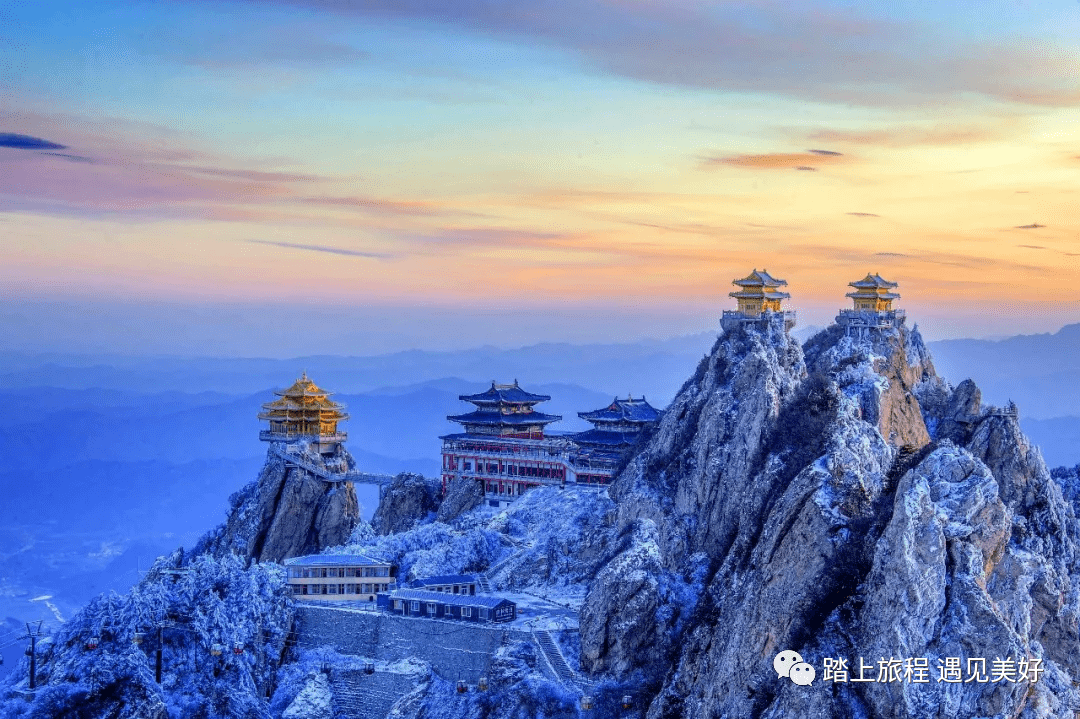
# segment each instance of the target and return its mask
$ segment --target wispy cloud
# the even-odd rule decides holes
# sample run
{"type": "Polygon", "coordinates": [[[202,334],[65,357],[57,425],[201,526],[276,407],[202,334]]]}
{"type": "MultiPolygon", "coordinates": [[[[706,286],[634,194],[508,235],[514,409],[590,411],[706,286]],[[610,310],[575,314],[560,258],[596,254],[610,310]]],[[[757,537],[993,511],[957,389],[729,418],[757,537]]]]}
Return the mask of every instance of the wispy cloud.
{"type": "Polygon", "coordinates": [[[66,145],[60,144],[40,138],[28,135],[13,133],[0,133],[0,148],[4,148],[26,150],[61,150],[68,149],[66,145]]]}
{"type": "Polygon", "coordinates": [[[998,121],[979,124],[960,124],[906,125],[874,129],[820,130],[809,134],[808,139],[832,143],[899,148],[926,146],[959,146],[1007,139],[1022,129],[1023,122],[1013,116],[998,121]]]}
{"type": "Polygon", "coordinates": [[[396,256],[392,254],[357,250],[321,245],[250,239],[247,243],[280,247],[285,248],[347,256],[371,259],[388,259],[396,256]]]}
{"type": "Polygon", "coordinates": [[[623,76],[660,83],[734,91],[775,93],[802,98],[875,104],[909,102],[973,93],[1026,104],[1071,106],[1080,102],[1066,48],[1044,48],[1024,37],[1007,35],[982,43],[958,36],[930,44],[938,25],[933,18],[914,15],[902,22],[874,14],[871,8],[747,0],[721,3],[659,2],[612,3],[606,0],[552,0],[536,3],[482,2],[475,0],[409,0],[391,3],[380,0],[262,0],[263,4],[300,6],[342,15],[393,18],[453,26],[469,32],[528,40],[573,51],[600,69],[623,76]]]}
{"type": "Polygon", "coordinates": [[[387,215],[432,216],[444,213],[443,208],[429,203],[408,201],[401,201],[370,197],[358,196],[315,196],[300,198],[302,203],[332,207],[352,208],[376,214],[387,215]]]}
{"type": "Polygon", "coordinates": [[[874,213],[862,212],[848,212],[847,215],[851,216],[867,218],[876,218],[881,216],[874,213]]]}
{"type": "Polygon", "coordinates": [[[729,166],[756,169],[816,169],[815,165],[832,164],[842,160],[840,153],[823,154],[814,151],[803,153],[778,153],[705,156],[702,160],[702,166],[706,168],[721,166],[729,166]]]}

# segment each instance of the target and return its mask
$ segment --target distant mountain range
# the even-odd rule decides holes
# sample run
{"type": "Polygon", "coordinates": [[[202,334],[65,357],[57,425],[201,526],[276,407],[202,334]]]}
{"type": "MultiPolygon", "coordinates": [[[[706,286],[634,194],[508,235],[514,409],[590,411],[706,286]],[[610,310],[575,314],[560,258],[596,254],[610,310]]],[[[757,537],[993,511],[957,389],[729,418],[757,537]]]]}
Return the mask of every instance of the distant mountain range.
{"type": "MultiPolygon", "coordinates": [[[[716,340],[712,333],[660,341],[598,345],[542,344],[508,351],[489,347],[457,352],[412,351],[372,357],[311,356],[291,360],[0,354],[0,452],[5,459],[0,474],[0,528],[0,577],[20,577],[18,586],[0,582],[0,619],[38,594],[55,593],[61,609],[73,607],[137,563],[185,542],[224,518],[228,495],[255,477],[266,448],[258,439],[260,404],[273,398],[272,388],[286,386],[304,370],[349,407],[348,447],[363,469],[378,473],[417,472],[437,477],[441,436],[457,429],[445,417],[468,409],[457,396],[482,390],[493,381],[519,380],[526,389],[553,396],[542,408],[565,419],[551,426],[555,432],[587,429],[576,413],[604,406],[615,396],[644,395],[657,407],[665,407],[716,340]]],[[[1080,464],[1080,325],[1069,325],[1053,335],[1018,336],[1002,340],[952,340],[930,344],[938,372],[955,384],[970,376],[980,385],[986,402],[1004,404],[1011,398],[1019,404],[1023,428],[1040,447],[1050,467],[1080,464]]],[[[378,503],[374,488],[357,488],[366,517],[378,503]]],[[[804,340],[815,328],[800,328],[796,336],[804,340]]]]}

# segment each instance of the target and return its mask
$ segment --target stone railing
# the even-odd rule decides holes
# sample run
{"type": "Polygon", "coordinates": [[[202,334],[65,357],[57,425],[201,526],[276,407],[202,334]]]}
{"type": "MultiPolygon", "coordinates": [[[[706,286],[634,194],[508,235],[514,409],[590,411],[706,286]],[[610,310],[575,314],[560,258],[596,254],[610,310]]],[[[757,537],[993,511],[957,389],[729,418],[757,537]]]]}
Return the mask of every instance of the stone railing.
{"type": "Polygon", "coordinates": [[[289,442],[299,440],[307,440],[321,444],[334,443],[344,443],[347,439],[347,433],[343,432],[328,434],[317,435],[296,433],[283,433],[270,430],[262,430],[258,433],[260,441],[275,442],[289,442]]]}

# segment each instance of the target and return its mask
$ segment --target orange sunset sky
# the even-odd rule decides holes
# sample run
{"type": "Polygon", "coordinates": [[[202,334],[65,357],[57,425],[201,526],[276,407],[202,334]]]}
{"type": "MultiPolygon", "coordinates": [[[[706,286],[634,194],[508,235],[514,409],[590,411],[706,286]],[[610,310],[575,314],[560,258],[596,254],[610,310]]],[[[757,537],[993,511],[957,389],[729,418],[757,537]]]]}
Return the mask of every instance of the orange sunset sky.
{"type": "Polygon", "coordinates": [[[319,1],[177,2],[9,4],[0,15],[0,323],[11,349],[265,355],[378,352],[399,349],[657,338],[714,329],[733,280],[757,266],[785,279],[801,324],[825,325],[845,302],[846,284],[872,270],[900,283],[901,305],[930,339],[1052,331],[1080,317],[1080,62],[1080,4],[1074,2],[824,3],[559,0],[535,3],[319,1]],[[279,331],[281,322],[311,330],[305,340],[279,331]]]}

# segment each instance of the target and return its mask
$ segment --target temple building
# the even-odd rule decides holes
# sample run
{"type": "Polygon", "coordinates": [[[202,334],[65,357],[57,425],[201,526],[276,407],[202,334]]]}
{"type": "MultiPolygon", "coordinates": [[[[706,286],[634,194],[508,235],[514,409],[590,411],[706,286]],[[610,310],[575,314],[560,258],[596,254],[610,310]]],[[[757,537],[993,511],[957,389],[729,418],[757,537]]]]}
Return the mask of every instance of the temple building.
{"type": "Polygon", "coordinates": [[[601,409],[587,412],[579,412],[578,416],[594,425],[592,429],[570,436],[579,447],[574,457],[577,470],[577,482],[582,483],[608,483],[613,479],[614,471],[620,460],[634,445],[645,428],[659,421],[662,413],[647,402],[644,397],[635,400],[630,395],[625,399],[615,398],[611,404],[601,409]]]}
{"type": "Polygon", "coordinates": [[[620,459],[633,446],[644,427],[659,420],[660,413],[643,399],[616,399],[607,408],[578,414],[593,424],[593,429],[573,434],[545,435],[545,426],[562,418],[537,411],[535,405],[548,400],[549,396],[530,393],[521,389],[516,380],[512,385],[494,384],[483,393],[459,396],[461,400],[472,403],[477,409],[467,414],[447,416],[449,420],[462,424],[465,432],[443,436],[442,467],[443,493],[455,479],[469,479],[482,485],[488,506],[505,507],[530,489],[541,485],[606,484],[611,481],[620,459]]]}
{"type": "Polygon", "coordinates": [[[467,414],[447,416],[449,420],[462,424],[465,432],[443,436],[442,476],[444,494],[449,483],[456,478],[468,478],[482,484],[489,505],[496,507],[506,506],[528,489],[543,484],[560,484],[574,480],[571,457],[575,445],[565,437],[547,437],[544,433],[545,426],[562,418],[537,411],[534,406],[551,398],[546,395],[532,394],[520,388],[516,380],[513,384],[493,384],[485,393],[462,395],[458,399],[475,404],[475,410],[467,414]]]}
{"type": "Polygon", "coordinates": [[[551,399],[550,396],[533,394],[522,390],[515,379],[513,384],[497,384],[493,381],[490,389],[482,393],[458,396],[462,400],[474,404],[477,408],[471,413],[447,417],[452,421],[462,423],[467,434],[484,435],[530,439],[544,439],[544,426],[552,422],[560,420],[561,416],[544,414],[535,410],[534,405],[551,399]]]}
{"type": "Polygon", "coordinates": [[[845,295],[853,300],[853,309],[841,310],[835,321],[844,328],[846,334],[862,335],[874,329],[886,329],[899,327],[905,321],[905,312],[901,309],[894,309],[891,304],[901,296],[893,291],[899,284],[884,279],[878,274],[869,274],[863,279],[848,284],[855,290],[845,295]]]}
{"type": "Polygon", "coordinates": [[[788,284],[785,280],[775,278],[768,274],[767,270],[758,271],[754,269],[746,278],[733,280],[731,283],[739,287],[738,291],[729,293],[730,297],[735,298],[737,302],[737,310],[725,310],[720,323],[727,332],[742,323],[783,322],[785,329],[789,329],[795,325],[795,312],[782,309],[781,301],[791,299],[789,294],[778,289],[788,284]]]}
{"type": "Polygon", "coordinates": [[[333,453],[339,444],[346,440],[348,434],[338,429],[338,423],[348,419],[344,406],[329,399],[331,393],[319,388],[305,373],[288,389],[274,391],[279,398],[263,405],[258,418],[269,422],[269,429],[261,431],[259,436],[261,441],[290,443],[302,440],[310,441],[313,449],[323,454],[333,453]]]}

